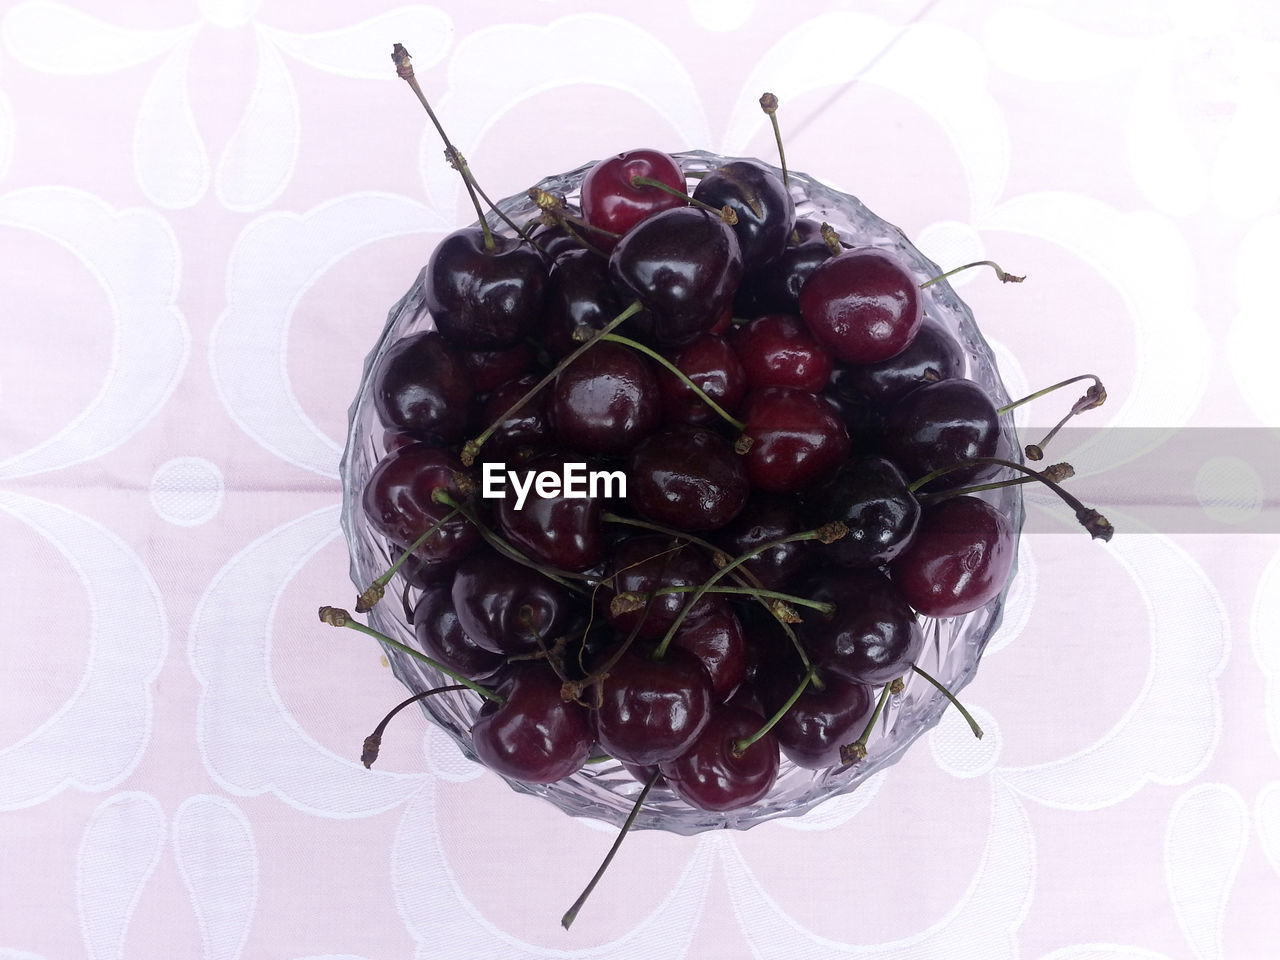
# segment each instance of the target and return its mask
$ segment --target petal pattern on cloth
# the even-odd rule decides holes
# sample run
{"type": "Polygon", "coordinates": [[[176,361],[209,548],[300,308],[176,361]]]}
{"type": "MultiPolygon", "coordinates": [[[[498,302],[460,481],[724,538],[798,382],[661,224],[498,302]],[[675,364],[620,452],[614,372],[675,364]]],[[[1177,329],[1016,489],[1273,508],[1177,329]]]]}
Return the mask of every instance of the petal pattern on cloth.
{"type": "Polygon", "coordinates": [[[140,187],[151,202],[165,209],[182,209],[195,205],[207,192],[210,179],[210,165],[205,144],[196,123],[190,99],[190,53],[195,36],[194,32],[181,40],[162,62],[150,81],[139,108],[134,137],[133,154],[135,171],[140,187]]]}
{"type": "Polygon", "coordinates": [[[176,304],[181,261],[177,241],[168,224],[153,212],[140,209],[117,210],[91,194],[64,187],[35,187],[0,196],[0,225],[36,232],[69,249],[102,286],[113,308],[114,337],[112,370],[95,399],[70,425],[33,448],[0,462],[0,478],[13,479],[89,461],[119,446],[141,429],[170,397],[185,367],[189,348],[189,329],[176,304]],[[149,264],[147,271],[135,269],[139,262],[149,264]]]}
{"type": "MultiPolygon", "coordinates": [[[[598,946],[560,950],[523,942],[494,925],[497,918],[482,916],[466,898],[455,877],[442,841],[437,813],[436,783],[427,779],[422,790],[405,809],[392,849],[391,878],[398,909],[418,944],[414,960],[438,960],[443,957],[500,957],[506,960],[645,960],[656,957],[684,957],[701,916],[715,857],[707,836],[689,839],[693,848],[686,867],[655,910],[637,926],[598,946]]],[[[534,867],[528,860],[522,860],[521,869],[534,867]]]]}
{"type": "Polygon", "coordinates": [[[399,83],[390,61],[391,39],[412,38],[409,48],[416,67],[422,69],[434,66],[443,60],[453,43],[454,27],[451,18],[441,9],[426,5],[414,5],[387,11],[360,22],[335,30],[306,34],[291,33],[263,25],[257,29],[280,50],[303,63],[329,73],[360,79],[382,80],[399,83]]]}
{"type": "Polygon", "coordinates": [[[234,960],[241,956],[254,915],[258,893],[258,856],[250,823],[238,807],[223,798],[211,795],[198,795],[187,798],[176,811],[172,827],[173,851],[179,872],[190,896],[204,946],[203,960],[234,960]]]}
{"type": "Polygon", "coordinates": [[[33,69],[64,76],[89,76],[124,70],[155,58],[191,34],[191,27],[162,30],[144,30],[115,26],[67,5],[46,0],[31,0],[14,5],[4,19],[2,27],[4,43],[19,62],[33,69]]]}
{"type": "Polygon", "coordinates": [[[1204,767],[1218,740],[1222,721],[1217,679],[1225,665],[1229,632],[1219,593],[1192,558],[1168,539],[1154,534],[1119,537],[1109,545],[1109,552],[1134,581],[1148,609],[1151,662],[1145,684],[1125,716],[1101,739],[1070,757],[1022,768],[1000,768],[997,774],[1024,795],[1046,805],[1064,809],[1091,810],[1114,804],[1134,794],[1146,783],[1174,784],[1186,782],[1204,767]]]}
{"type": "Polygon", "coordinates": [[[854,945],[834,942],[802,928],[782,910],[733,845],[722,846],[726,883],[741,928],[759,960],[792,960],[799,955],[808,960],[918,960],[933,958],[949,960],[1011,960],[1020,956],[1016,934],[1032,894],[1035,866],[1035,844],[1029,821],[1015,794],[993,779],[990,831],[979,869],[963,898],[944,918],[913,936],[887,943],[854,945]]]}
{"type": "Polygon", "coordinates": [[[1196,957],[1202,960],[1220,960],[1224,957],[1222,937],[1227,903],[1244,855],[1249,835],[1249,815],[1243,799],[1235,789],[1222,784],[1207,783],[1184,792],[1175,803],[1167,825],[1164,851],[1165,879],[1179,924],[1196,957]]]}
{"type": "Polygon", "coordinates": [[[243,212],[261,209],[276,200],[286,187],[296,164],[301,133],[298,101],[291,77],[279,53],[260,31],[256,37],[258,53],[257,80],[245,113],[221,156],[216,175],[216,194],[220,202],[229,209],[243,212]]]}
{"type": "MultiPolygon", "coordinates": [[[[497,119],[535,93],[571,84],[595,84],[620,90],[654,107],[678,132],[686,144],[710,144],[709,125],[695,84],[677,55],[651,33],[624,19],[602,14],[582,14],[561,18],[543,27],[506,23],[475,31],[459,42],[452,55],[447,91],[433,101],[439,119],[465,157],[497,119]],[[491,83],[489,64],[497,61],[529,80],[525,85],[506,87],[491,83]],[[572,51],[571,55],[548,56],[546,51],[572,51]]],[[[434,126],[426,125],[421,143],[420,162],[429,200],[436,209],[451,217],[462,187],[457,173],[441,160],[441,147],[434,126]]]]}
{"type": "Polygon", "coordinates": [[[248,435],[281,459],[336,480],[341,444],[321,432],[302,411],[286,376],[286,346],[294,306],[311,285],[341,258],[367,244],[385,238],[448,228],[420,204],[390,195],[366,194],[338,198],[301,215],[275,212],[255,220],[243,230],[231,255],[227,275],[227,307],[213,329],[210,353],[212,373],[221,398],[231,416],[248,435]]]}
{"type": "Polygon", "coordinates": [[[158,864],[165,842],[165,815],[158,801],[149,793],[131,792],[118,794],[104,801],[94,812],[84,831],[76,858],[76,888],[79,917],[89,960],[116,960],[121,957],[130,920],[146,884],[158,864]]]}
{"type": "MultiPolygon", "coordinates": [[[[395,807],[418,790],[425,776],[368,771],[355,761],[341,758],[320,746],[286,710],[270,673],[272,618],[280,593],[309,558],[338,536],[338,508],[321,509],[274,530],[240,551],[214,576],[193,617],[189,646],[192,669],[202,688],[196,734],[199,750],[210,776],[226,791],[241,795],[272,794],[291,806],[323,817],[361,818],[395,807]]],[[[316,631],[333,629],[315,622],[316,631]]]]}
{"type": "Polygon", "coordinates": [[[23,740],[0,748],[0,811],[36,805],[68,787],[88,791],[105,791],[122,782],[136,767],[151,737],[154,683],[167,653],[168,628],[159,589],[139,557],[117,536],[95,522],[64,507],[12,493],[0,492],[0,509],[28,525],[61,552],[80,577],[88,596],[91,613],[89,650],[83,676],[77,689],[55,714],[23,740]]]}

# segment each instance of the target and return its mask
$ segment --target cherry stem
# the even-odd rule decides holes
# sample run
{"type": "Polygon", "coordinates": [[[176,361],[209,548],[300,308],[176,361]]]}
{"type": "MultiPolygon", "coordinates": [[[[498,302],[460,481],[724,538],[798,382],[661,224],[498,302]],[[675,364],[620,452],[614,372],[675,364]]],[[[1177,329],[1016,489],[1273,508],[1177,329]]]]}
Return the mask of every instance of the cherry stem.
{"type": "MultiPolygon", "coordinates": [[[[706,550],[713,559],[727,557],[722,550],[710,542],[687,533],[647,521],[622,516],[606,511],[600,517],[605,521],[645,529],[683,539],[706,550]]],[[[755,596],[751,598],[762,606],[774,617],[796,651],[806,670],[812,670],[812,665],[802,644],[789,623],[777,618],[776,611],[766,598],[755,596]]],[[[763,589],[763,583],[750,569],[740,568],[734,571],[734,578],[745,586],[751,586],[763,589]]],[[[821,689],[823,686],[820,680],[815,680],[815,685],[821,689]]]]}
{"type": "MultiPolygon", "coordinates": [[[[716,586],[706,592],[718,594],[749,596],[758,596],[812,609],[826,615],[833,614],[836,608],[833,603],[817,601],[798,595],[752,587],[724,587],[716,586]]],[[[705,585],[689,586],[672,586],[657,588],[652,595],[683,593],[693,593],[702,589],[705,585]]]]}
{"type": "Polygon", "coordinates": [[[414,551],[418,549],[447,522],[459,513],[458,508],[454,508],[416,539],[389,568],[386,572],[373,581],[367,589],[358,596],[354,610],[358,613],[365,613],[372,609],[384,596],[386,586],[414,551]]]}
{"type": "Polygon", "coordinates": [[[647,797],[661,774],[656,769],[646,781],[631,810],[609,850],[599,867],[581,894],[561,919],[562,926],[568,930],[609,866],[638,815],[647,797]]]}
{"type": "Polygon", "coordinates": [[[475,180],[463,156],[451,142],[424,94],[415,76],[411,61],[411,56],[403,45],[398,43],[393,46],[392,58],[399,76],[406,81],[421,103],[428,115],[445,147],[445,156],[450,165],[461,175],[472,203],[475,209],[484,237],[485,250],[493,251],[496,245],[478,196],[475,180]]]}
{"type": "Polygon", "coordinates": [[[691,610],[706,593],[714,588],[716,583],[746,562],[768,550],[796,542],[819,540],[829,543],[847,534],[849,528],[840,522],[838,536],[834,524],[828,524],[814,530],[800,532],[761,544],[734,558],[714,572],[698,589],[681,610],[654,652],[653,659],[661,659],[675,634],[684,622],[691,610]]]}
{"type": "Polygon", "coordinates": [[[805,674],[800,684],[777,711],[754,733],[748,737],[736,740],[732,746],[732,752],[735,757],[739,757],[754,744],[771,731],[773,727],[783,719],[810,684],[817,680],[813,670],[809,669],[805,674]]]}
{"type": "Polygon", "coordinates": [[[783,187],[789,187],[789,178],[783,143],[778,120],[777,121],[778,99],[772,92],[766,92],[761,96],[759,101],[762,111],[769,117],[772,127],[779,158],[782,175],[783,187]]]}
{"type": "Polygon", "coordinates": [[[1074,476],[1075,472],[1071,464],[1064,462],[1048,465],[1035,476],[1025,476],[933,493],[918,494],[917,499],[923,503],[952,496],[972,494],[990,490],[1039,482],[1045,478],[1059,483],[1074,476]]]}
{"type": "MultiPolygon", "coordinates": [[[[909,490],[914,493],[918,488],[939,477],[955,470],[978,464],[988,464],[999,465],[1025,473],[1042,482],[1074,510],[1076,518],[1094,539],[1109,541],[1114,533],[1113,525],[1098,511],[1088,507],[1042,472],[1037,471],[1023,464],[1001,458],[989,457],[975,457],[932,472],[909,485],[909,490]]],[[[931,500],[941,499],[952,491],[945,491],[929,496],[931,500]]]]}
{"type": "Polygon", "coordinates": [[[364,741],[362,751],[361,762],[367,769],[371,769],[379,754],[383,733],[390,722],[397,714],[410,705],[433,695],[449,692],[460,691],[468,688],[461,684],[451,684],[432,688],[414,695],[403,701],[391,710],[364,741]]]}
{"type": "Polygon", "coordinates": [[[461,453],[461,459],[465,466],[471,466],[480,447],[488,440],[500,425],[522,409],[530,400],[555,379],[567,367],[593,345],[628,319],[641,311],[643,305],[637,299],[608,323],[590,339],[583,343],[559,362],[541,379],[478,436],[465,444],[461,453]]]}
{"type": "Polygon", "coordinates": [[[867,754],[867,744],[875,726],[879,720],[889,696],[891,684],[885,684],[881,691],[876,705],[860,737],[851,744],[843,745],[840,749],[842,763],[846,765],[865,758],[867,754]]]}
{"type": "Polygon", "coordinates": [[[958,699],[941,683],[927,672],[913,664],[911,670],[922,677],[940,691],[961,714],[968,724],[975,738],[981,739],[984,735],[982,728],[958,699]]]}
{"type": "Polygon", "coordinates": [[[994,270],[999,280],[1005,283],[1020,283],[1025,280],[1025,276],[1017,276],[1004,271],[996,262],[989,260],[982,260],[965,264],[945,272],[921,284],[919,288],[924,289],[956,274],[965,270],[981,266],[987,266],[994,270]]]}
{"type": "Polygon", "coordinates": [[[465,676],[459,672],[411,647],[393,639],[380,631],[354,620],[349,612],[343,609],[330,606],[320,606],[319,611],[319,620],[331,626],[348,628],[372,637],[386,645],[411,656],[425,663],[485,698],[500,704],[505,702],[505,698],[465,676]]]}
{"type": "Polygon", "coordinates": [[[691,197],[686,191],[675,188],[655,178],[636,175],[630,179],[630,185],[636,188],[648,186],[655,188],[669,194],[683,199],[693,206],[719,216],[725,223],[731,226],[737,223],[737,215],[729,206],[716,207],[691,197]]]}
{"type": "Polygon", "coordinates": [[[1043,449],[1073,417],[1102,405],[1108,397],[1105,388],[1098,376],[1085,374],[1062,381],[998,409],[997,414],[1003,414],[1025,403],[1045,395],[1062,387],[1087,379],[1093,381],[1082,397],[1075,403],[1067,414],[1046,435],[1038,444],[1028,444],[1024,450],[1029,460],[1037,461],[1043,458],[1043,449]]]}
{"type": "Polygon", "coordinates": [[[603,338],[629,347],[649,357],[669,371],[688,387],[719,416],[741,433],[746,429],[745,423],[736,419],[726,411],[686,374],[667,358],[648,346],[625,336],[610,333],[606,334],[603,338]]]}

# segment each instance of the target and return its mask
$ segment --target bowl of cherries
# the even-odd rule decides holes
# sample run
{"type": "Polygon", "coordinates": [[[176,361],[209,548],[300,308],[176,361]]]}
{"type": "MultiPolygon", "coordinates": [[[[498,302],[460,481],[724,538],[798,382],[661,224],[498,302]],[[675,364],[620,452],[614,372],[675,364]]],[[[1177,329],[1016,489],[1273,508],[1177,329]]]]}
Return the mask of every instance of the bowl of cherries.
{"type": "MultiPolygon", "coordinates": [[[[798,815],[854,788],[898,757],[954,703],[999,623],[1023,521],[1022,482],[1064,480],[1065,464],[1038,471],[1024,463],[998,367],[972,316],[937,266],[859,201],[808,176],[755,159],[636,148],[542,180],[526,193],[486,206],[467,165],[445,137],[446,153],[476,201],[479,220],[444,237],[389,318],[365,365],[342,463],[343,524],[365,624],[341,608],[321,607],[321,619],[377,636],[411,698],[472,759],[569,814],[686,834],[798,815]]],[[[1109,536],[1107,521],[1064,494],[1094,536],[1109,536]]],[[[373,760],[384,723],[366,743],[365,763],[373,760]]],[[[396,63],[421,99],[405,54],[396,63]]],[[[1101,403],[1100,384],[1073,411],[1101,403]]]]}

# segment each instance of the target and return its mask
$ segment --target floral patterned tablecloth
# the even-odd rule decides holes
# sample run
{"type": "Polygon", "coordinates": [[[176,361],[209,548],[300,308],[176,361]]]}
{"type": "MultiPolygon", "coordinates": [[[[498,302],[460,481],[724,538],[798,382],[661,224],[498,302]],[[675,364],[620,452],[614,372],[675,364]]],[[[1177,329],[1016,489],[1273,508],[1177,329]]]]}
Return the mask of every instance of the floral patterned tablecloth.
{"type": "Polygon", "coordinates": [[[422,4],[32,0],[0,5],[0,582],[5,620],[0,658],[0,959],[281,958],[921,958],[1160,960],[1275,957],[1280,934],[1280,542],[1275,523],[1280,406],[1272,284],[1280,246],[1280,15],[1267,0],[1192,2],[668,0],[624,7],[588,0],[422,4]],[[384,318],[444,233],[473,216],[434,134],[388,59],[393,42],[405,43],[445,125],[491,196],[520,192],[543,175],[634,146],[774,156],[759,93],[778,93],[790,164],[860,197],[943,265],[993,257],[1029,280],[1013,288],[977,272],[954,280],[991,340],[1013,394],[1088,370],[1110,391],[1082,460],[1119,532],[1108,546],[1056,531],[1049,501],[1036,494],[1005,621],[964,699],[987,731],[977,742],[953,711],[899,763],[858,791],[798,819],[689,839],[647,831],[632,836],[571,933],[557,923],[611,842],[612,830],[515,794],[412,713],[398,719],[372,772],[358,763],[360,742],[401,692],[372,642],[316,621],[320,603],[351,604],[337,474],[348,403],[384,318]],[[1126,465],[1177,436],[1179,482],[1133,481],[1126,465]]]}

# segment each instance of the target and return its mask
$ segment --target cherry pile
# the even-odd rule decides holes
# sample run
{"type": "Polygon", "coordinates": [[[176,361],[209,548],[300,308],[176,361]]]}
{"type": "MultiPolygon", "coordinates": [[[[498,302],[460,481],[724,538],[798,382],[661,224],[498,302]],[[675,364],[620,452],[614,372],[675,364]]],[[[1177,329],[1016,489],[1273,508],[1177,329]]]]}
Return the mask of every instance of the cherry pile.
{"type": "MultiPolygon", "coordinates": [[[[1110,538],[1110,524],[1058,487],[1068,465],[1033,470],[1014,447],[1008,404],[998,406],[972,350],[938,312],[948,302],[899,233],[842,237],[807,193],[821,186],[755,160],[630,149],[485,211],[474,177],[437,122],[449,161],[461,174],[481,218],[440,241],[369,362],[344,462],[345,524],[361,577],[374,562],[381,572],[355,604],[403,642],[335,607],[321,607],[321,619],[370,634],[419,663],[418,692],[392,711],[364,745],[367,766],[391,717],[414,701],[451,705],[445,724],[473,757],[526,790],[552,789],[608,767],[631,779],[633,804],[618,841],[647,802],[679,803],[717,817],[773,804],[780,771],[808,770],[817,778],[863,765],[889,700],[917,675],[957,703],[924,666],[942,661],[939,625],[996,610],[1013,568],[1021,511],[1015,485],[1037,479],[1055,489],[1094,537],[1110,538]]],[[[1106,394],[1096,380],[1068,417],[1101,404],[1106,394]]],[[[396,65],[434,119],[399,46],[396,65]]]]}

